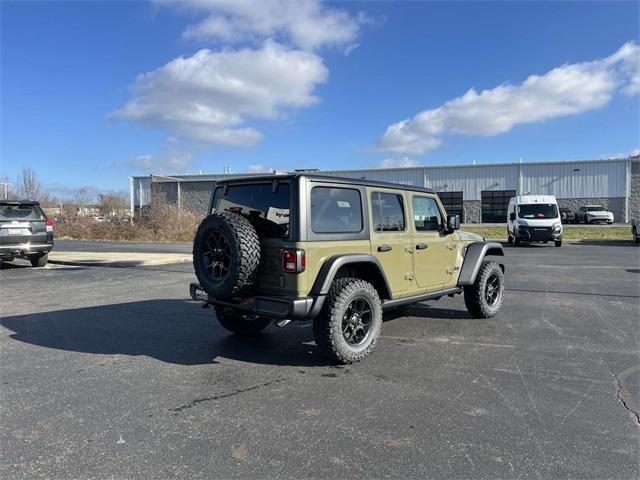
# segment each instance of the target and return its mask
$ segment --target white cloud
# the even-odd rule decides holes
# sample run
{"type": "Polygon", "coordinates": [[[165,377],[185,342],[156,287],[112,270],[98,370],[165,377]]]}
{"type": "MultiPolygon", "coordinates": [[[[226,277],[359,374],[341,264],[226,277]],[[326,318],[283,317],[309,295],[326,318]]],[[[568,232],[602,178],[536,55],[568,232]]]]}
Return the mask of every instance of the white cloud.
{"type": "Polygon", "coordinates": [[[257,1],[229,0],[155,0],[160,5],[174,5],[178,8],[205,14],[205,18],[199,22],[188,27],[182,34],[185,38],[203,41],[220,41],[228,44],[249,41],[261,41],[267,38],[275,38],[282,42],[307,50],[314,50],[323,46],[341,46],[347,49],[353,48],[361,24],[367,22],[367,17],[361,14],[354,16],[344,10],[325,7],[320,0],[261,0],[257,1]]]}
{"type": "Polygon", "coordinates": [[[140,155],[130,160],[122,162],[116,162],[115,165],[123,165],[134,170],[148,173],[150,172],[158,174],[176,174],[186,172],[193,168],[195,161],[190,153],[167,152],[163,155],[156,158],[149,154],[140,155]]]}
{"type": "Polygon", "coordinates": [[[421,162],[412,158],[406,156],[399,158],[389,158],[382,160],[375,165],[375,168],[400,168],[419,167],[424,166],[421,162]]]}
{"type": "Polygon", "coordinates": [[[378,147],[385,151],[401,154],[420,155],[439,147],[446,135],[493,136],[507,132],[517,125],[544,121],[554,118],[577,114],[603,107],[608,104],[617,91],[629,94],[640,92],[640,47],[635,43],[631,42],[624,45],[614,55],[594,61],[566,65],[556,68],[543,75],[532,75],[519,85],[504,84],[491,89],[478,92],[472,88],[462,96],[449,101],[434,109],[424,110],[412,118],[390,125],[378,142],[378,147]]]}
{"type": "Polygon", "coordinates": [[[111,114],[110,118],[128,120],[142,125],[162,128],[169,134],[206,143],[236,146],[251,146],[263,137],[258,130],[245,124],[246,118],[277,118],[285,108],[307,107],[316,103],[318,99],[313,93],[315,86],[328,80],[328,72],[321,58],[314,53],[289,49],[272,41],[266,41],[259,49],[223,50],[219,51],[201,50],[190,57],[179,57],[154,71],[139,75],[132,88],[135,97],[121,109],[111,114]]]}
{"type": "Polygon", "coordinates": [[[260,164],[255,164],[253,165],[249,165],[247,169],[247,173],[268,173],[270,172],[270,168],[264,165],[260,164]]]}

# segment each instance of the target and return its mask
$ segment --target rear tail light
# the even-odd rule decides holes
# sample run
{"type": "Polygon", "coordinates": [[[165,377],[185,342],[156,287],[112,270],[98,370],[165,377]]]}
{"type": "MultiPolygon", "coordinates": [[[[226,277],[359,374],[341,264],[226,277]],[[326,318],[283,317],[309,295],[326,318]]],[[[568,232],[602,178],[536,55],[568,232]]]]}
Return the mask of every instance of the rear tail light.
{"type": "Polygon", "coordinates": [[[53,229],[54,223],[52,220],[48,219],[46,221],[46,231],[49,232],[53,232],[53,229]]]}
{"type": "Polygon", "coordinates": [[[281,267],[283,272],[288,273],[300,273],[305,270],[306,262],[305,251],[298,249],[288,249],[281,251],[281,267]]]}

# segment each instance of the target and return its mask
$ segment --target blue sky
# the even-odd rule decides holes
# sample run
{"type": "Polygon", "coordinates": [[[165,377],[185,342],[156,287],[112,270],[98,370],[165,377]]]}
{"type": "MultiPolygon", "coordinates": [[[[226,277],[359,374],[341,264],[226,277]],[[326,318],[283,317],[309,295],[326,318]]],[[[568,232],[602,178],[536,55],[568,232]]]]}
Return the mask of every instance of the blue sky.
{"type": "Polygon", "coordinates": [[[473,2],[321,2],[314,0],[292,5],[283,1],[251,5],[223,0],[210,2],[161,0],[153,2],[1,2],[1,98],[2,135],[0,175],[14,179],[23,164],[33,166],[47,187],[62,194],[80,187],[126,190],[129,174],[221,172],[226,163],[235,172],[273,168],[348,168],[421,164],[434,165],[544,160],[588,159],[627,154],[639,148],[639,2],[473,2]]]}

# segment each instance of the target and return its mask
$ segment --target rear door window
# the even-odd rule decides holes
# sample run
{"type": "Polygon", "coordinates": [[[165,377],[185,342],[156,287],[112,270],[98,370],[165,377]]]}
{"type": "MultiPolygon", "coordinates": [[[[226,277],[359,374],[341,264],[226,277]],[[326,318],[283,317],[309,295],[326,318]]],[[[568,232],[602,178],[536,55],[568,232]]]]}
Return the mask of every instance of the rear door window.
{"type": "Polygon", "coordinates": [[[0,221],[37,221],[42,220],[45,218],[37,206],[27,205],[0,205],[0,221]]]}
{"type": "Polygon", "coordinates": [[[313,232],[318,233],[356,233],[362,231],[363,225],[362,208],[360,194],[358,190],[345,188],[329,187],[314,187],[311,191],[311,223],[313,232]]]}
{"type": "Polygon", "coordinates": [[[402,195],[379,192],[373,192],[371,196],[371,205],[374,231],[379,232],[404,231],[405,227],[405,219],[402,195]]]}

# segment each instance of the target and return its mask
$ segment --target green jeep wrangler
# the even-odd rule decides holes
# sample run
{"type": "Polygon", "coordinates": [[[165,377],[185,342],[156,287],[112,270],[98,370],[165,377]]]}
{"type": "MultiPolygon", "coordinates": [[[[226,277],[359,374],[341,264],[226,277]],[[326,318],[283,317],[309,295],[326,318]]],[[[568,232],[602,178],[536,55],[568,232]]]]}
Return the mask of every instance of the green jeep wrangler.
{"type": "Polygon", "coordinates": [[[201,222],[194,240],[192,257],[198,282],[190,285],[191,298],[214,305],[217,318],[223,327],[237,334],[250,335],[260,333],[272,320],[281,327],[293,320],[312,320],[315,341],[321,350],[340,363],[357,362],[372,351],[381,331],[383,310],[463,293],[466,306],[471,315],[478,318],[492,317],[501,309],[504,292],[504,266],[484,257],[488,255],[504,255],[501,244],[483,241],[479,236],[459,231],[459,216],[447,215],[437,195],[431,189],[365,180],[329,177],[317,174],[299,173],[285,175],[229,179],[217,183],[212,194],[208,216],[201,222]]]}

